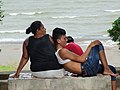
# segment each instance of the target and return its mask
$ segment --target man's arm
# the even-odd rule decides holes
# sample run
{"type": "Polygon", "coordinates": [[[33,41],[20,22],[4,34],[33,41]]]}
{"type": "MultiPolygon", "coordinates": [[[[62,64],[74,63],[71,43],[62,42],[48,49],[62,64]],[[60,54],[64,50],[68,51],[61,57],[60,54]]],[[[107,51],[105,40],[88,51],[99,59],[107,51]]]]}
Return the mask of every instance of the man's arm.
{"type": "Polygon", "coordinates": [[[91,50],[91,48],[95,46],[96,45],[102,44],[101,43],[101,42],[97,40],[95,41],[90,43],[90,44],[87,48],[85,52],[82,56],[80,56],[72,52],[71,52],[68,50],[64,48],[65,49],[60,50],[59,54],[62,59],[64,60],[65,59],[69,59],[73,61],[80,62],[85,62],[87,57],[88,57],[89,54],[91,50]]]}

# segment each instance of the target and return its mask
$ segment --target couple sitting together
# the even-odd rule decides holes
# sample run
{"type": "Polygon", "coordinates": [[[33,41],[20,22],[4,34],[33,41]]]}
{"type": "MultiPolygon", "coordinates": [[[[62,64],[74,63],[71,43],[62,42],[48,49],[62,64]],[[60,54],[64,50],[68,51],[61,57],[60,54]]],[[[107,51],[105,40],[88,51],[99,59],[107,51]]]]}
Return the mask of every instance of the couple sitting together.
{"type": "Polygon", "coordinates": [[[18,78],[20,73],[22,69],[28,61],[30,57],[30,61],[31,61],[30,69],[32,72],[33,76],[38,77],[42,77],[40,76],[47,77],[60,77],[64,76],[64,69],[69,72],[74,73],[72,74],[77,74],[81,76],[94,76],[98,74],[96,73],[101,73],[105,75],[109,75],[111,76],[112,84],[112,88],[115,88],[116,84],[116,75],[117,77],[116,71],[114,67],[109,65],[108,64],[102,43],[98,40],[96,40],[90,43],[84,53],[83,52],[79,45],[75,44],[74,42],[67,44],[66,32],[64,29],[60,28],[55,28],[52,33],[52,37],[48,34],[46,34],[46,30],[43,24],[39,21],[34,21],[26,30],[26,34],[32,33],[33,35],[26,39],[23,44],[23,53],[17,70],[15,74],[15,75],[11,76],[14,78],[18,78]],[[99,61],[101,61],[101,64],[99,64],[99,61]],[[72,45],[70,46],[69,44],[70,44],[72,45]]]}

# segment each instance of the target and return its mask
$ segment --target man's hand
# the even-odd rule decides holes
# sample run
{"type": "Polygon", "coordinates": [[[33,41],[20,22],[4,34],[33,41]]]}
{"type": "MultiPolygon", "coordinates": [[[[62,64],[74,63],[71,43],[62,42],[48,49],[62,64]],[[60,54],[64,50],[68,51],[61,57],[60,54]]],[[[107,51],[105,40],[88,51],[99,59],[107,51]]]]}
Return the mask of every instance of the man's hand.
{"type": "Polygon", "coordinates": [[[91,48],[92,47],[97,46],[95,45],[103,44],[98,40],[96,40],[90,43],[91,48]]]}

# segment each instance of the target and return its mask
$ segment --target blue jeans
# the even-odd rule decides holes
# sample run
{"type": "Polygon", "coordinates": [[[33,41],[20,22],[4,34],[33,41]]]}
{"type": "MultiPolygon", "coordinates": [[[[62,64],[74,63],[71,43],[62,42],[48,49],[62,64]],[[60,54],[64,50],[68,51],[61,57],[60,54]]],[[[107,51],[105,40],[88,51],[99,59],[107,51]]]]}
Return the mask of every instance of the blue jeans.
{"type": "MultiPolygon", "coordinates": [[[[100,50],[104,50],[104,48],[102,44],[95,46],[91,49],[91,50],[86,61],[83,65],[85,70],[87,74],[87,76],[96,76],[98,72],[99,73],[103,73],[104,70],[102,65],[99,63],[100,57],[99,56],[99,52],[100,50]]],[[[114,67],[110,65],[109,66],[110,68],[113,73],[116,73],[116,71],[114,67]]],[[[112,75],[111,79],[112,81],[116,80],[116,77],[113,77],[112,75]]]]}

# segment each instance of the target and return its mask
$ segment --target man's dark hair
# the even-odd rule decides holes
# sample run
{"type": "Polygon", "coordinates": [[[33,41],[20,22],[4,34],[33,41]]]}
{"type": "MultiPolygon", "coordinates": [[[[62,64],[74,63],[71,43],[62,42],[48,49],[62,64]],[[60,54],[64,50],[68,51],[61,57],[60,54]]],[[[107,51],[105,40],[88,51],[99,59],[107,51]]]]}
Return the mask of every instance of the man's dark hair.
{"type": "Polygon", "coordinates": [[[66,31],[64,29],[60,28],[55,28],[53,31],[52,35],[54,43],[56,44],[57,43],[57,39],[61,37],[62,35],[66,35],[66,31]]]}

